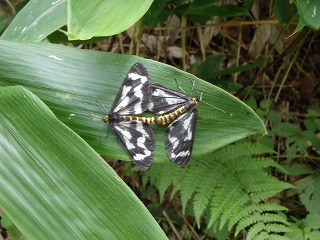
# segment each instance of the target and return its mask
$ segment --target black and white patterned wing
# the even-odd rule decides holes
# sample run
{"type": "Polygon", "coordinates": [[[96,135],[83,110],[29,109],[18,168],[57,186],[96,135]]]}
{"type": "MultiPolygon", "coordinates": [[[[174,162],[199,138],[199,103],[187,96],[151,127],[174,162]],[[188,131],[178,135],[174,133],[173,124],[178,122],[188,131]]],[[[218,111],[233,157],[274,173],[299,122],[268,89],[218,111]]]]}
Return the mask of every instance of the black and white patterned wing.
{"type": "Polygon", "coordinates": [[[110,123],[116,135],[127,150],[129,154],[141,170],[147,170],[151,166],[153,159],[154,153],[155,137],[153,131],[148,124],[140,122],[114,122],[110,123]]]}
{"type": "Polygon", "coordinates": [[[183,105],[192,100],[190,97],[184,94],[167,88],[159,84],[153,83],[152,84],[152,95],[151,100],[148,106],[148,111],[153,112],[151,113],[161,114],[170,112],[175,109],[183,105]]]}
{"type": "Polygon", "coordinates": [[[113,113],[121,115],[135,114],[139,114],[147,110],[148,105],[151,99],[151,95],[152,91],[151,83],[149,75],[145,67],[140,63],[135,63],[131,68],[126,76],[124,81],[114,101],[110,110],[110,113],[114,114],[113,113]]]}
{"type": "Polygon", "coordinates": [[[166,130],[166,151],[168,156],[171,161],[179,165],[183,166],[187,164],[191,156],[193,146],[196,127],[197,117],[197,112],[196,106],[189,111],[179,117],[174,121],[170,124],[166,130]]]}

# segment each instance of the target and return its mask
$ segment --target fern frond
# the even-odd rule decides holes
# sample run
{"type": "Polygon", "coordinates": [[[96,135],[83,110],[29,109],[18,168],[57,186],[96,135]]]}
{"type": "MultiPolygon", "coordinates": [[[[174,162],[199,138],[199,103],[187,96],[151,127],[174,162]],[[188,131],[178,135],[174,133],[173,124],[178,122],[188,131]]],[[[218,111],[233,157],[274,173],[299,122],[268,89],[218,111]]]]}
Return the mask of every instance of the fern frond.
{"type": "Polygon", "coordinates": [[[256,143],[258,144],[254,144],[250,142],[246,141],[242,142],[240,142],[236,144],[226,146],[226,147],[220,150],[224,157],[228,159],[232,159],[246,156],[250,156],[265,153],[274,153],[274,150],[262,144],[256,143]]]}
{"type": "Polygon", "coordinates": [[[236,158],[231,160],[230,163],[231,164],[234,166],[236,171],[243,171],[247,170],[247,171],[251,170],[252,171],[254,170],[272,167],[276,168],[282,172],[285,173],[288,171],[279,164],[272,159],[264,157],[257,157],[245,156],[241,156],[243,157],[236,158]]]}
{"type": "Polygon", "coordinates": [[[177,166],[170,163],[166,164],[161,164],[161,168],[158,168],[158,166],[154,166],[146,173],[146,177],[149,177],[150,181],[154,184],[156,184],[159,191],[160,197],[161,202],[163,198],[166,191],[171,184],[175,182],[175,183],[179,182],[178,180],[180,175],[176,173],[182,170],[182,169],[177,166]]]}
{"type": "MultiPolygon", "coordinates": [[[[241,185],[240,184],[238,185],[234,185],[233,192],[229,192],[227,196],[227,200],[222,203],[221,204],[220,209],[222,209],[222,211],[220,215],[221,220],[220,221],[220,228],[222,228],[225,223],[231,219],[232,219],[234,214],[242,210],[243,207],[247,206],[248,202],[249,204],[250,198],[246,195],[240,193],[239,189],[241,185]]],[[[212,212],[215,209],[211,209],[212,212]]],[[[215,199],[211,200],[214,201],[214,200],[215,199]]],[[[226,195],[221,195],[224,196],[226,195]]]]}
{"type": "Polygon", "coordinates": [[[288,189],[293,188],[293,185],[288,183],[279,181],[278,179],[272,176],[264,175],[266,176],[260,175],[261,179],[256,179],[256,181],[252,181],[250,185],[246,190],[247,190],[251,197],[253,202],[258,202],[269,198],[284,190],[288,189]]]}
{"type": "Polygon", "coordinates": [[[250,205],[246,208],[245,208],[237,214],[233,216],[232,221],[229,222],[229,229],[230,229],[238,222],[243,218],[253,214],[256,213],[271,212],[286,211],[287,209],[287,208],[277,204],[269,202],[265,203],[263,203],[255,205],[250,205]]]}
{"type": "Polygon", "coordinates": [[[213,226],[218,226],[221,230],[228,222],[228,229],[236,228],[236,235],[242,230],[247,228],[250,239],[261,239],[271,237],[274,235],[280,237],[282,232],[286,232],[288,221],[276,213],[287,209],[272,203],[262,203],[267,199],[287,189],[292,188],[291,184],[280,181],[269,174],[268,169],[273,168],[284,170],[279,164],[268,158],[251,156],[265,152],[274,152],[261,144],[254,144],[246,142],[243,142],[228,146],[215,152],[196,158],[192,159],[186,168],[174,168],[168,169],[168,166],[154,165],[149,174],[156,174],[156,179],[150,176],[150,181],[158,187],[162,198],[166,189],[173,183],[174,188],[174,192],[180,190],[183,212],[188,204],[193,205],[193,213],[199,227],[201,215],[206,214],[207,226],[214,231],[213,226]]]}
{"type": "Polygon", "coordinates": [[[276,232],[280,233],[289,232],[290,230],[290,228],[284,225],[280,224],[273,223],[271,224],[266,224],[266,229],[264,229],[268,232],[271,232],[276,233],[276,232]]]}
{"type": "Polygon", "coordinates": [[[194,203],[193,201],[194,212],[195,218],[197,222],[197,225],[200,226],[200,218],[203,212],[207,206],[211,197],[213,190],[210,179],[210,176],[207,176],[202,178],[202,182],[205,184],[199,186],[195,195],[194,196],[194,203]]]}
{"type": "Polygon", "coordinates": [[[223,177],[221,174],[211,174],[219,172],[222,173],[224,168],[222,164],[218,162],[210,163],[204,159],[202,160],[204,161],[199,161],[197,167],[198,171],[196,171],[197,175],[197,180],[200,184],[198,186],[194,194],[194,201],[193,203],[195,218],[197,222],[198,226],[200,226],[200,218],[203,212],[208,205],[209,202],[216,189],[215,188],[212,184],[214,182],[223,177]]]}
{"type": "Polygon", "coordinates": [[[197,161],[193,162],[192,162],[188,165],[192,166],[185,169],[184,170],[185,174],[182,176],[181,181],[179,185],[181,186],[180,191],[181,191],[182,211],[184,214],[188,203],[194,193],[199,185],[201,176],[202,176],[202,166],[200,166],[197,161]],[[192,174],[194,177],[191,178],[192,174]]]}
{"type": "Polygon", "coordinates": [[[176,172],[175,170],[174,177],[172,180],[173,184],[174,182],[170,198],[173,199],[174,196],[179,190],[180,192],[181,186],[182,188],[181,183],[183,178],[187,171],[186,171],[187,169],[179,167],[180,166],[174,166],[179,168],[177,170],[176,172]]]}
{"type": "Polygon", "coordinates": [[[236,235],[243,229],[249,227],[253,225],[253,227],[256,223],[261,222],[265,223],[265,224],[269,223],[273,223],[278,222],[276,223],[281,223],[284,225],[289,225],[289,223],[286,219],[281,216],[277,214],[269,213],[262,213],[264,214],[256,213],[258,214],[254,214],[247,216],[240,220],[236,228],[235,235],[236,235]]]}
{"type": "MultiPolygon", "coordinates": [[[[207,197],[203,201],[209,200],[211,198],[211,194],[214,189],[212,183],[216,181],[223,176],[223,165],[219,162],[210,162],[205,159],[198,159],[191,163],[187,169],[186,173],[181,180],[181,197],[183,209],[184,210],[190,198],[193,194],[197,194],[199,196],[196,196],[197,201],[200,201],[201,197],[207,197]],[[206,195],[201,196],[201,192],[206,195]],[[205,192],[209,191],[209,193],[205,192]]],[[[201,209],[201,207],[196,204],[195,208],[199,213],[203,211],[205,207],[201,209]]],[[[197,220],[200,218],[196,218],[197,220]]]]}
{"type": "MultiPolygon", "coordinates": [[[[267,236],[266,240],[267,239],[271,239],[271,235],[275,233],[282,233],[290,231],[289,227],[284,225],[289,223],[280,215],[275,215],[278,217],[274,217],[274,214],[266,216],[263,212],[275,212],[287,209],[276,204],[270,203],[264,203],[260,205],[250,206],[242,212],[242,215],[237,216],[239,223],[236,230],[236,234],[245,227],[251,225],[246,236],[246,240],[255,239],[265,239],[262,237],[267,236]],[[280,221],[277,221],[284,224],[275,223],[273,223],[280,219],[280,221]],[[257,218],[253,216],[258,216],[257,218]]],[[[230,225],[236,224],[236,221],[233,220],[233,223],[230,223],[230,225]]],[[[282,235],[277,235],[275,236],[279,237],[282,235]]],[[[287,237],[283,239],[288,239],[287,237]]]]}
{"type": "Polygon", "coordinates": [[[253,238],[246,238],[246,240],[252,240],[250,239],[255,240],[293,240],[289,238],[288,237],[276,234],[270,234],[266,232],[261,232],[259,233],[253,238]]]}
{"type": "Polygon", "coordinates": [[[180,185],[181,187],[180,191],[182,207],[182,212],[184,215],[187,204],[191,198],[195,191],[198,185],[197,179],[198,178],[191,178],[189,177],[191,173],[192,175],[192,169],[188,168],[187,167],[185,176],[182,177],[180,185]]]}

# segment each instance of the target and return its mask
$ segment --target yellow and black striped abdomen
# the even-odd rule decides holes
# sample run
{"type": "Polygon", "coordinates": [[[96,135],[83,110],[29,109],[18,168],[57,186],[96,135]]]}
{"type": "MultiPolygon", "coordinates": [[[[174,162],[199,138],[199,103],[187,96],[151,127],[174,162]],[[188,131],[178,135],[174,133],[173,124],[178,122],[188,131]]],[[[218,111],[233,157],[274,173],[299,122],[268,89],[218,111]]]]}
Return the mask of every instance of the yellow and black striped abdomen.
{"type": "Polygon", "coordinates": [[[187,110],[186,106],[183,106],[169,113],[157,116],[155,120],[155,123],[161,125],[165,125],[170,123],[183,114],[187,111],[187,110]]]}
{"type": "Polygon", "coordinates": [[[103,118],[103,121],[106,122],[141,122],[149,124],[155,124],[155,117],[148,117],[138,116],[124,115],[120,115],[114,114],[112,115],[108,115],[103,118]]]}
{"type": "Polygon", "coordinates": [[[154,122],[154,124],[165,125],[170,123],[176,119],[180,116],[187,112],[192,108],[198,104],[199,100],[198,98],[193,98],[192,101],[191,101],[180,107],[176,109],[171,112],[161,115],[155,117],[154,122]]]}
{"type": "Polygon", "coordinates": [[[149,124],[155,124],[155,117],[151,117],[135,116],[119,116],[119,122],[141,122],[149,124]]]}
{"type": "Polygon", "coordinates": [[[155,124],[164,125],[169,124],[180,116],[187,112],[198,104],[199,100],[198,98],[193,98],[192,101],[190,101],[184,105],[178,108],[171,112],[161,115],[155,117],[155,124]]]}
{"type": "Polygon", "coordinates": [[[153,117],[136,116],[128,115],[111,115],[113,116],[108,115],[102,119],[106,122],[112,121],[119,122],[142,122],[150,125],[153,124],[164,125],[169,124],[180,116],[187,112],[198,104],[199,100],[198,98],[193,98],[192,101],[191,101],[180,107],[171,112],[153,117]]]}

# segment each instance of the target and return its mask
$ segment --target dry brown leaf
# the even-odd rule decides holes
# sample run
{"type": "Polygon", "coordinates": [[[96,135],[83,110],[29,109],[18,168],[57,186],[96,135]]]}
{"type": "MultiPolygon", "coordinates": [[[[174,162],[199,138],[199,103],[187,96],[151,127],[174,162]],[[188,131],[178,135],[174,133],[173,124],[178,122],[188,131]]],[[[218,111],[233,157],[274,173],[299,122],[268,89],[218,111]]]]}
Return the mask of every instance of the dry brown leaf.
{"type": "Polygon", "coordinates": [[[184,51],[183,50],[181,47],[173,46],[169,46],[168,48],[167,46],[167,50],[166,48],[169,57],[172,58],[183,58],[181,57],[185,56],[186,52],[184,51]]]}
{"type": "Polygon", "coordinates": [[[284,47],[286,39],[285,38],[280,25],[271,25],[271,30],[269,40],[270,43],[275,45],[275,48],[280,55],[284,50],[284,47]],[[279,37],[280,35],[280,39],[279,37]]]}
{"type": "Polygon", "coordinates": [[[254,37],[249,48],[249,55],[250,55],[252,59],[258,59],[264,47],[270,36],[271,28],[272,27],[268,24],[263,24],[265,25],[261,25],[256,29],[254,37]]]}

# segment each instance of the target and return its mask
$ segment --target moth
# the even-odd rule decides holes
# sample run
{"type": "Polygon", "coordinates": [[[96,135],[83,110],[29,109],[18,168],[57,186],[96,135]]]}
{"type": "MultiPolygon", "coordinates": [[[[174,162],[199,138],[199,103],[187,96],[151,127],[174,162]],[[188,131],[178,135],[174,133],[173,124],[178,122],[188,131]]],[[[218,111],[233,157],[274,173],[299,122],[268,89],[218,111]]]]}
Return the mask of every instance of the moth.
{"type": "Polygon", "coordinates": [[[190,159],[192,152],[196,127],[198,111],[197,106],[198,102],[201,101],[202,95],[201,93],[200,98],[192,98],[184,94],[165,87],[159,84],[153,83],[152,86],[153,87],[151,100],[148,106],[148,110],[153,113],[162,115],[156,117],[158,124],[169,124],[166,130],[165,148],[170,161],[182,166],[186,165],[190,159]]]}
{"type": "Polygon", "coordinates": [[[152,86],[149,75],[145,67],[140,63],[135,63],[131,68],[126,76],[122,85],[107,115],[103,119],[103,121],[109,124],[116,135],[136,164],[141,170],[147,170],[151,165],[153,160],[154,154],[155,137],[153,131],[147,123],[132,118],[134,117],[127,118],[126,115],[133,115],[140,114],[146,111],[151,100],[152,94],[152,86]]]}

